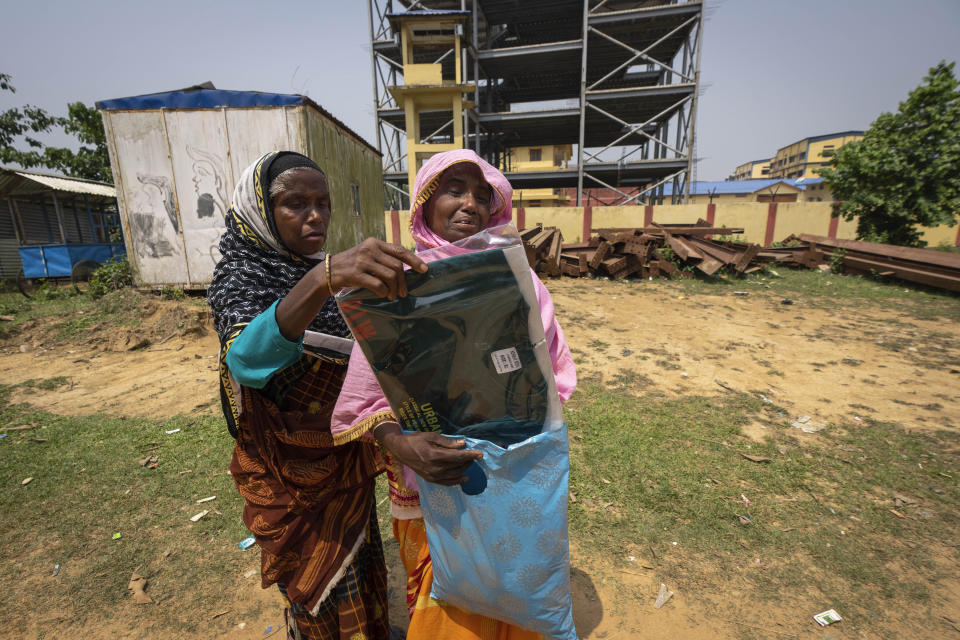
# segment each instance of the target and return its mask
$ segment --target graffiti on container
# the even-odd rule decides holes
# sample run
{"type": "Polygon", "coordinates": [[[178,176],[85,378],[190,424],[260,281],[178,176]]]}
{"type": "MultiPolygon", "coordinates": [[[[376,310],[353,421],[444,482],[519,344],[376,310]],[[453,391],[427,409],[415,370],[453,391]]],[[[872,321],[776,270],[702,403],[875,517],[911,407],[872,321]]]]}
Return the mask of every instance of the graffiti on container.
{"type": "Polygon", "coordinates": [[[170,256],[174,255],[174,246],[163,236],[163,230],[156,217],[151,213],[133,212],[130,217],[132,234],[137,255],[143,258],[157,258],[170,256]]]}
{"type": "Polygon", "coordinates": [[[171,181],[167,176],[147,175],[138,173],[137,178],[141,184],[153,186],[159,191],[163,201],[163,205],[168,217],[175,232],[179,232],[179,226],[173,189],[171,181]]]}
{"type": "Polygon", "coordinates": [[[220,157],[187,144],[187,152],[192,161],[194,193],[197,199],[196,212],[199,219],[213,218],[221,223],[226,213],[226,197],[224,173],[220,164],[220,157]]]}

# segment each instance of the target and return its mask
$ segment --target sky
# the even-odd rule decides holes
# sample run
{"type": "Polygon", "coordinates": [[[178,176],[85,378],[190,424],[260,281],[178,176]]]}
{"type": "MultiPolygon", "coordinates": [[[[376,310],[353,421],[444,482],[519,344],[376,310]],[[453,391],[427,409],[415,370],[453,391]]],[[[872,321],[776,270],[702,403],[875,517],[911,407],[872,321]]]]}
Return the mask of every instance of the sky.
{"type": "MultiPolygon", "coordinates": [[[[65,115],[67,102],[94,101],[183,88],[209,79],[219,88],[306,94],[370,142],[376,142],[366,0],[291,0],[273,3],[245,0],[167,0],[160,4],[112,0],[35,0],[5,4],[0,49],[0,72],[12,75],[17,94],[0,93],[0,110],[29,103],[65,115]]],[[[706,0],[700,96],[696,125],[696,180],[722,180],[745,161],[772,156],[778,148],[808,136],[867,128],[882,111],[893,111],[939,60],[960,61],[960,0],[706,0]]],[[[65,144],[55,136],[50,143],[65,144]]]]}

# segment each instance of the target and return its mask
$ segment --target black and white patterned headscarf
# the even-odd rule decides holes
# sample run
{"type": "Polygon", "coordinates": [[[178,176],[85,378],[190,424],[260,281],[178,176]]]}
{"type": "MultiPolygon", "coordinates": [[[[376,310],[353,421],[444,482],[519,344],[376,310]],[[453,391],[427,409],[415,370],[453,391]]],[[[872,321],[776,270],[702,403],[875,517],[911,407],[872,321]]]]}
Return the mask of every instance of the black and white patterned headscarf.
{"type": "MultiPolygon", "coordinates": [[[[323,255],[308,257],[296,254],[289,250],[279,237],[269,197],[270,182],[285,169],[304,166],[320,169],[311,159],[293,152],[284,151],[265,154],[244,171],[235,188],[232,207],[226,216],[226,229],[218,245],[222,257],[216,266],[207,297],[213,311],[215,327],[225,351],[247,323],[283,296],[313,267],[323,259],[323,255]]],[[[308,327],[312,331],[343,337],[350,336],[349,331],[339,312],[335,301],[331,296],[308,327]]]]}

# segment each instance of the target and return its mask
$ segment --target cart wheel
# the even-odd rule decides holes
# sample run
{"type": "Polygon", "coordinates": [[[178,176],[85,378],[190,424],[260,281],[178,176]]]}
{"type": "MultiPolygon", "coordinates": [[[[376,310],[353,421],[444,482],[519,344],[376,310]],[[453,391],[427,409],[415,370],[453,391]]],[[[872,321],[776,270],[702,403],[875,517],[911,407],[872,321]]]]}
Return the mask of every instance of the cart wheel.
{"type": "Polygon", "coordinates": [[[35,279],[27,278],[23,270],[21,269],[17,277],[17,287],[21,294],[27,298],[31,298],[31,294],[37,290],[37,282],[35,279]]]}
{"type": "Polygon", "coordinates": [[[94,260],[81,260],[74,265],[71,272],[71,282],[75,285],[81,282],[89,282],[93,273],[102,265],[94,260]]]}

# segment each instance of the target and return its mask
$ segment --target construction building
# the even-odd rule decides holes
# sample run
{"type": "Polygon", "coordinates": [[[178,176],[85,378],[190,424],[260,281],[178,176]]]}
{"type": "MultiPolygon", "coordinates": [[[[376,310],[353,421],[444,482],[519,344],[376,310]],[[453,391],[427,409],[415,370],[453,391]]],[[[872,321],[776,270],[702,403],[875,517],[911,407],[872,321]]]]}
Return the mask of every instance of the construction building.
{"type": "Polygon", "coordinates": [[[737,167],[729,180],[743,180],[759,178],[815,178],[819,176],[818,169],[829,164],[830,158],[825,153],[834,151],[846,144],[863,138],[864,131],[846,131],[805,138],[779,149],[773,158],[749,162],[737,167]]]}
{"type": "Polygon", "coordinates": [[[368,0],[378,149],[382,152],[385,183],[392,207],[406,208],[413,175],[428,155],[447,148],[470,147],[496,166],[503,166],[516,191],[577,189],[574,204],[582,203],[586,189],[603,188],[618,194],[620,204],[662,202],[668,183],[675,202],[684,200],[693,173],[695,124],[703,21],[703,1],[678,0],[396,0],[368,0]],[[569,161],[524,171],[514,162],[515,149],[571,148],[569,161]]]}
{"type": "MultiPolygon", "coordinates": [[[[550,171],[556,168],[567,169],[573,152],[571,144],[565,145],[543,145],[532,147],[515,147],[508,150],[504,164],[500,168],[506,173],[519,172],[550,171]]],[[[513,203],[515,207],[526,206],[566,206],[576,199],[575,189],[571,199],[567,189],[542,187],[540,188],[518,188],[514,190],[513,203]]]]}
{"type": "Polygon", "coordinates": [[[772,158],[767,158],[758,160],[751,161],[738,166],[730,178],[730,180],[740,180],[763,179],[769,177],[772,158]]]}

